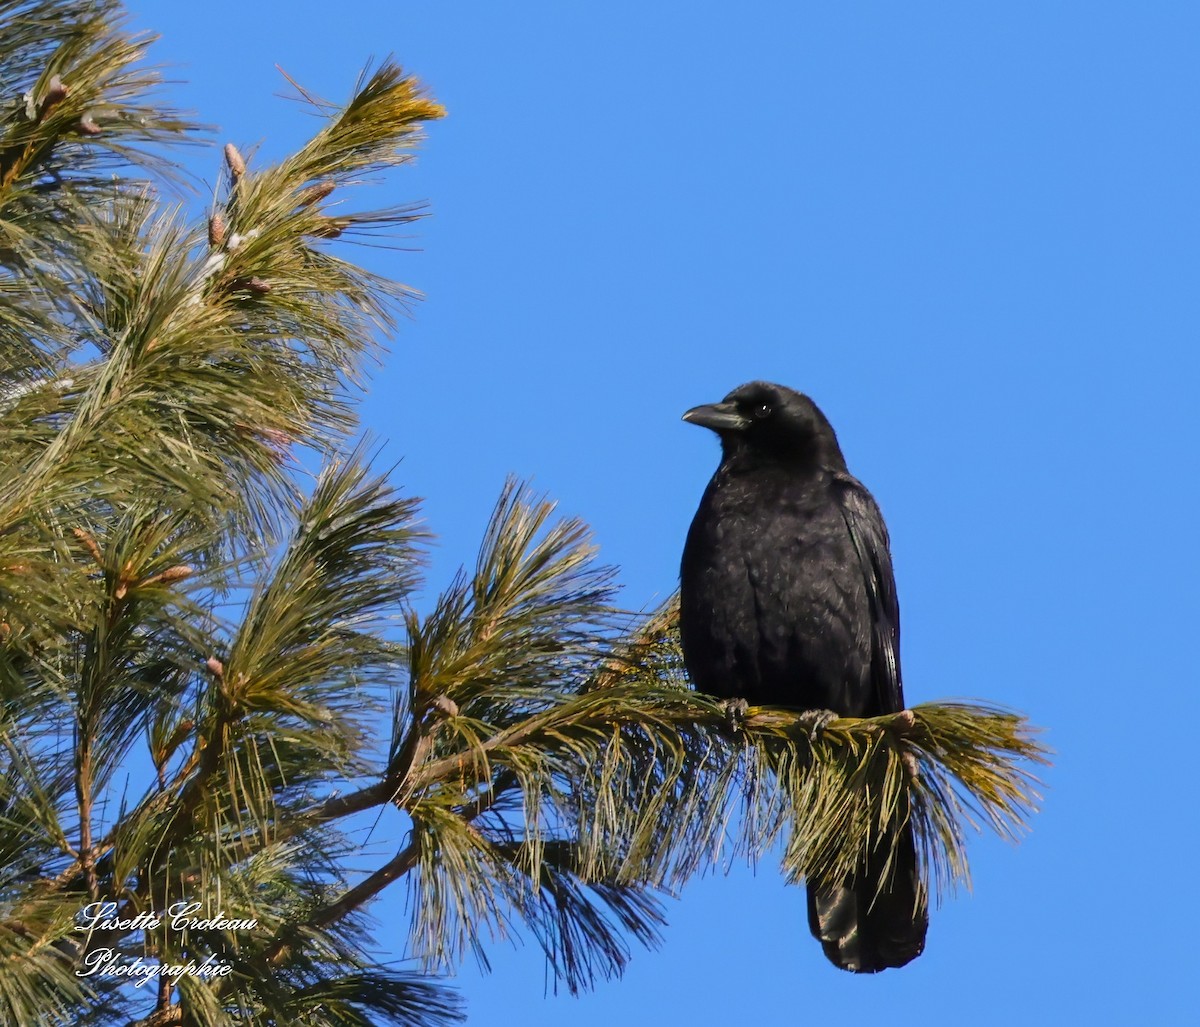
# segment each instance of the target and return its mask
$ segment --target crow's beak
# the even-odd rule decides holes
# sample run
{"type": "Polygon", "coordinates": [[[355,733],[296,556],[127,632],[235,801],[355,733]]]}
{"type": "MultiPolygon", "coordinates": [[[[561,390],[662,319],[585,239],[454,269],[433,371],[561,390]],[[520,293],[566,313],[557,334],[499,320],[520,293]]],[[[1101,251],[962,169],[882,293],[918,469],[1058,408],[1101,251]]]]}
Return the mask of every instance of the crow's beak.
{"type": "Polygon", "coordinates": [[[749,423],[749,419],[738,412],[735,404],[727,402],[697,406],[687,411],[681,418],[686,422],[711,429],[715,432],[720,433],[743,430],[749,423]]]}

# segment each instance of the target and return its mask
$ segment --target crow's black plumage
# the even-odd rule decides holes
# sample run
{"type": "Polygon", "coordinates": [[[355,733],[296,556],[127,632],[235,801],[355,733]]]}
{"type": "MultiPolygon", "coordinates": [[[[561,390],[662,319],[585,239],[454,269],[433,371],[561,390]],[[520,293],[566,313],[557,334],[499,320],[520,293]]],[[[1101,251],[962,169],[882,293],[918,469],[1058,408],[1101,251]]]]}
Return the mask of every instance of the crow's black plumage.
{"type": "MultiPolygon", "coordinates": [[[[904,709],[899,656],[899,613],[886,527],[872,495],[848,471],[832,426],[810,398],[780,385],[753,381],[734,390],[720,403],[692,408],[683,419],[718,433],[723,455],[689,530],[682,561],[680,623],[685,664],[698,690],[716,697],[859,717],[879,715],[904,709]]],[[[907,964],[923,950],[928,917],[910,826],[897,841],[895,866],[885,880],[883,866],[891,840],[886,838],[858,874],[837,886],[808,887],[809,926],[833,964],[854,972],[871,972],[907,964]]]]}

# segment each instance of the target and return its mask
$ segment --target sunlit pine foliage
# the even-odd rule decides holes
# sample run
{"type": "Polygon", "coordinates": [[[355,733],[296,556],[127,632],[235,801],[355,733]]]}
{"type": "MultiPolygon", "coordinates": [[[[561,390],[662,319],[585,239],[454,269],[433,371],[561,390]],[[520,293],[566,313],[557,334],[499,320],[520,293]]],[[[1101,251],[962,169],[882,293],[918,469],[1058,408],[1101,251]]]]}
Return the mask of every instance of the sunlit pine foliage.
{"type": "Polygon", "coordinates": [[[938,703],[867,721],[838,719],[814,731],[811,717],[780,709],[735,710],[690,690],[681,671],[673,604],[637,617],[618,608],[614,571],[599,564],[587,528],[515,480],[504,486],[475,561],[434,598],[424,594],[419,505],[370,468],[354,419],[366,367],[414,293],[351,262],[344,240],[393,230],[420,215],[414,206],[361,207],[362,183],[406,162],[439,106],[391,60],[363,73],[344,105],[297,92],[319,119],[314,137],[280,163],[260,166],[233,142],[212,153],[223,182],[209,209],[190,211],[163,145],[202,139],[202,125],[159,102],[148,37],[130,35],[115,0],[0,0],[0,1023],[20,1025],[441,1025],[461,1018],[461,1003],[440,975],[514,933],[543,947],[554,980],[573,992],[624,970],[634,945],[656,945],[667,898],[694,875],[779,852],[792,879],[844,875],[898,817],[912,818],[932,888],[966,880],[965,835],[976,824],[1017,837],[1038,799],[1032,770],[1046,755],[1022,716],[981,703],[938,703]],[[128,978],[81,973],[104,951],[119,965],[170,966],[213,959],[232,969],[225,977],[181,976],[134,988],[128,978]],[[361,827],[385,811],[402,825],[395,850],[362,873],[361,827]],[[130,926],[182,901],[256,926],[130,926]],[[369,930],[370,901],[388,887],[407,888],[409,923],[369,930]],[[102,901],[116,921],[79,931],[102,901]],[[401,968],[379,961],[380,944],[409,956],[401,968]]]}

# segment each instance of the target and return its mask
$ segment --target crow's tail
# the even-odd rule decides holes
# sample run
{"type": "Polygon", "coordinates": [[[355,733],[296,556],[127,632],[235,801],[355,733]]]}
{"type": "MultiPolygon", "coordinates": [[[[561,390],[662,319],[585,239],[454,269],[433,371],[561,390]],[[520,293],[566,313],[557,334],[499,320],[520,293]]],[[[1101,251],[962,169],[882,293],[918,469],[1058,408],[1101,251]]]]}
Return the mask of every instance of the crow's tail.
{"type": "Polygon", "coordinates": [[[897,843],[894,864],[884,877],[889,845],[887,839],[874,850],[864,870],[838,886],[808,885],[808,912],[810,931],[821,943],[827,957],[840,968],[857,973],[873,973],[888,968],[903,966],[921,954],[924,947],[928,920],[926,895],[921,885],[911,824],[905,824],[897,843]]]}

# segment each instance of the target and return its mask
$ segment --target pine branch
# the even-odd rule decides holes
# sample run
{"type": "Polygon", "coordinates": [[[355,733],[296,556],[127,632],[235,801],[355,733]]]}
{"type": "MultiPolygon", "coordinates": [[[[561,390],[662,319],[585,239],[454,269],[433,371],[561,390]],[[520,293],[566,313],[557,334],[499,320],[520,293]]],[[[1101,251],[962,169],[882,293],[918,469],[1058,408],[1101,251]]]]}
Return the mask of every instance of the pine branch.
{"type": "MultiPolygon", "coordinates": [[[[93,894],[113,897],[123,916],[216,886],[279,929],[302,908],[325,907],[347,847],[318,817],[302,824],[303,857],[275,840],[275,825],[299,820],[328,781],[363,773],[372,741],[370,718],[404,655],[385,635],[387,618],[417,583],[415,505],[366,477],[359,454],[345,453],[360,367],[411,293],[325,251],[326,241],[342,231],[390,229],[417,216],[414,210],[328,211],[332,182],[340,205],[360,176],[405,162],[423,121],[441,114],[391,62],[370,77],[298,157],[274,168],[242,169],[209,225],[190,229],[149,190],[138,191],[120,160],[162,170],[140,146],[191,129],[152,114],[145,93],[154,75],[128,66],[143,59],[144,41],[129,41],[114,25],[115,3],[0,3],[0,78],[31,83],[25,113],[0,112],[0,577],[0,743],[15,767],[0,789],[3,921],[13,975],[0,984],[0,1020],[25,1023],[42,988],[38,1014],[74,1023],[86,1003],[98,1023],[123,1007],[115,991],[101,1002],[72,971],[71,916],[93,894]],[[105,785],[146,727],[158,785],[115,815],[105,785]],[[240,629],[230,629],[215,612],[244,569],[265,574],[240,629]],[[330,470],[302,506],[299,473],[285,461],[298,445],[329,452],[330,470]],[[78,140],[64,130],[77,105],[102,93],[113,108],[77,115],[78,140]],[[296,517],[300,527],[274,564],[263,556],[296,517]],[[49,909],[67,934],[48,936],[39,927],[49,909]],[[63,960],[36,959],[48,943],[63,960]]],[[[289,1002],[307,1018],[335,1005],[344,1017],[413,1015],[447,1023],[454,1009],[434,986],[375,969],[347,975],[362,946],[349,902],[345,915],[310,932],[285,962],[294,988],[255,994],[255,1009],[273,1017],[289,1002]],[[331,953],[324,964],[306,962],[312,947],[331,953]]],[[[211,995],[186,983],[180,1003],[161,1002],[159,1013],[209,1025],[228,1020],[211,995]]],[[[131,933],[118,928],[93,938],[119,947],[131,933]]],[[[151,953],[170,958],[169,939],[146,937],[151,953]]],[[[222,951],[233,938],[193,939],[222,951]]]]}
{"type": "Polygon", "coordinates": [[[1008,837],[1018,834],[1038,800],[1030,765],[1045,761],[1045,752],[1017,714],[978,704],[929,704],[880,719],[838,718],[814,732],[812,715],[755,707],[731,726],[727,706],[681,687],[673,601],[621,642],[605,632],[615,612],[605,605],[604,576],[590,571],[587,539],[569,524],[549,531],[547,507],[510,485],[498,505],[472,579],[458,578],[426,622],[409,624],[413,703],[443,695],[451,712],[434,720],[413,716],[399,722],[401,741],[392,750],[406,755],[404,785],[390,799],[411,814],[424,857],[419,865],[414,946],[435,966],[451,963],[467,947],[480,954],[487,935],[506,933],[510,913],[533,910],[522,896],[541,887],[549,848],[569,843],[575,854],[571,872],[583,883],[672,890],[719,860],[733,830],[733,851],[757,859],[785,839],[784,869],[791,877],[828,878],[849,874],[899,817],[910,815],[937,889],[967,878],[961,815],[970,811],[1008,837]],[[520,796],[517,815],[479,820],[504,794],[520,796]]]}
{"type": "Polygon", "coordinates": [[[13,98],[0,109],[0,288],[6,271],[21,279],[34,278],[33,321],[51,334],[25,336],[54,348],[67,342],[55,329],[54,305],[70,303],[86,268],[96,267],[78,229],[112,198],[141,188],[131,171],[137,166],[161,175],[172,169],[157,150],[163,144],[187,141],[200,127],[183,114],[152,101],[160,76],[145,60],[150,37],[133,37],[123,30],[119,4],[110,0],[8,0],[0,5],[0,42],[6,98],[13,98]]]}
{"type": "MultiPolygon", "coordinates": [[[[72,386],[58,394],[44,387],[20,394],[2,425],[35,425],[9,431],[14,488],[0,500],[0,528],[21,526],[47,507],[62,508],[99,498],[122,503],[148,489],[232,529],[228,539],[269,545],[277,518],[297,496],[281,457],[294,446],[336,447],[353,426],[346,388],[360,379],[361,360],[377,351],[375,332],[393,326],[393,309],[414,294],[314,247],[313,240],[328,236],[328,218],[308,179],[332,162],[343,161],[345,174],[383,169],[405,161],[423,122],[442,113],[390,62],[375,72],[344,110],[297,156],[260,172],[245,170],[233,181],[219,231],[184,230],[173,217],[152,217],[154,204],[119,193],[74,227],[90,260],[78,285],[82,341],[92,343],[106,358],[72,370],[72,386]],[[230,478],[250,480],[254,487],[231,491],[223,486],[230,478]]],[[[345,215],[351,219],[394,226],[398,216],[345,215]]]]}
{"type": "MultiPolygon", "coordinates": [[[[416,845],[410,844],[402,849],[390,860],[333,902],[312,913],[307,919],[304,927],[309,931],[318,931],[340,920],[370,901],[389,885],[410,871],[417,863],[419,853],[416,845]]],[[[281,937],[266,947],[260,958],[266,965],[278,965],[286,959],[299,933],[293,928],[286,933],[292,940],[281,937]]]]}

